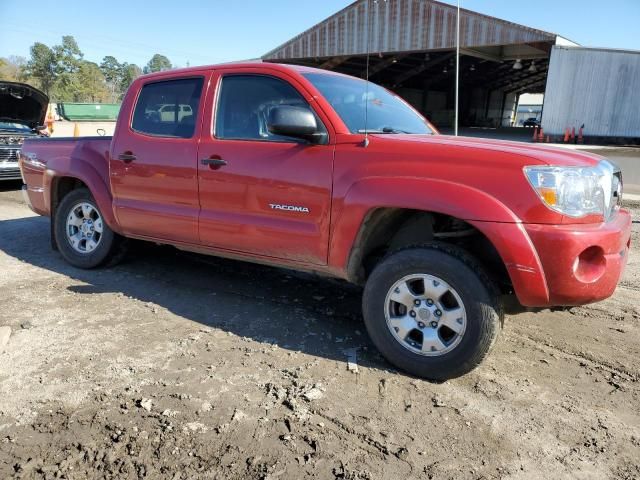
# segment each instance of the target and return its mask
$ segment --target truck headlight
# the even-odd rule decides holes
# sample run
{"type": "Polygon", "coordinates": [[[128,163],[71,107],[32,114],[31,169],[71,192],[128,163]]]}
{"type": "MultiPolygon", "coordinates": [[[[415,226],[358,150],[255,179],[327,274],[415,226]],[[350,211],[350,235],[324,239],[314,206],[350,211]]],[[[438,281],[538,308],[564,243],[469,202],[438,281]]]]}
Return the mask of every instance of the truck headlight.
{"type": "Polygon", "coordinates": [[[592,214],[601,214],[607,219],[617,204],[616,197],[621,193],[620,174],[613,175],[620,170],[605,159],[593,167],[528,166],[523,169],[529,182],[545,205],[551,209],[565,215],[576,218],[592,214]]]}

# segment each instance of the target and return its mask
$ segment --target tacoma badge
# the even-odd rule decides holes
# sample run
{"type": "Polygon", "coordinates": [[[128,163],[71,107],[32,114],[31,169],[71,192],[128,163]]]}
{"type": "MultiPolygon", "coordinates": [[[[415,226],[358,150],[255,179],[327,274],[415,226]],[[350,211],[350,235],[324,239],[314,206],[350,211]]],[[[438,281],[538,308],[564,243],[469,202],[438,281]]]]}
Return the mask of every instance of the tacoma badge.
{"type": "Polygon", "coordinates": [[[309,208],[300,206],[284,205],[271,203],[269,205],[271,209],[295,212],[310,213],[309,208]]]}

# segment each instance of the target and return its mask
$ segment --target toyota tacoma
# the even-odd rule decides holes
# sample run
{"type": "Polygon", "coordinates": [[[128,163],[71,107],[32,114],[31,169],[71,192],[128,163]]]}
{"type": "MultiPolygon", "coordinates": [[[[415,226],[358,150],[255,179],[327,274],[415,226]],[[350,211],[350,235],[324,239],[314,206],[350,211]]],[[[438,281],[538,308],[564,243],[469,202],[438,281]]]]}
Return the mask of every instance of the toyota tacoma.
{"type": "Polygon", "coordinates": [[[113,137],[26,139],[20,159],[26,199],[35,212],[51,217],[52,243],[66,261],[79,268],[92,268],[114,262],[123,255],[126,237],[172,245],[180,249],[314,272],[363,285],[363,315],[371,340],[390,363],[417,376],[441,380],[466,374],[486,357],[501,328],[506,303],[515,298],[519,306],[533,308],[579,305],[604,299],[613,294],[629,255],[631,217],[621,206],[622,178],[620,170],[607,159],[586,153],[520,143],[442,135],[402,99],[374,83],[336,73],[298,66],[249,63],[183,69],[150,74],[136,79],[125,96],[113,137]],[[187,105],[192,115],[178,114],[187,105]]]}

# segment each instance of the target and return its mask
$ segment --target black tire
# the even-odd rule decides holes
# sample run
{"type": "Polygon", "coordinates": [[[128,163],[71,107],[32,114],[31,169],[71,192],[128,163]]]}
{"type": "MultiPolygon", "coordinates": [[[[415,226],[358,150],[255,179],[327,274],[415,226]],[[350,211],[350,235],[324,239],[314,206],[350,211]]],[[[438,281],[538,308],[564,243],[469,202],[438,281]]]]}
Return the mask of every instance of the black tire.
{"type": "Polygon", "coordinates": [[[63,258],[73,266],[84,269],[91,269],[108,263],[113,264],[122,259],[125,254],[125,245],[124,238],[112,231],[104,221],[103,223],[103,232],[97,247],[92,252],[80,253],[73,248],[67,236],[66,230],[67,226],[67,218],[71,213],[74,206],[81,202],[89,203],[102,215],[93,197],[88,189],[82,188],[71,191],[63,198],[57,208],[53,219],[56,245],[63,258]]]}
{"type": "Polygon", "coordinates": [[[373,342],[385,358],[393,365],[413,375],[427,379],[441,381],[464,375],[480,364],[494,344],[501,329],[503,315],[497,288],[475,259],[461,249],[450,245],[434,242],[427,245],[409,248],[390,254],[377,265],[368,279],[364,290],[363,301],[363,314],[367,330],[373,342]],[[440,278],[457,291],[466,311],[466,329],[456,347],[440,356],[427,356],[416,353],[405,347],[390,331],[385,314],[387,293],[395,283],[406,276],[414,274],[427,274],[440,278]]]}

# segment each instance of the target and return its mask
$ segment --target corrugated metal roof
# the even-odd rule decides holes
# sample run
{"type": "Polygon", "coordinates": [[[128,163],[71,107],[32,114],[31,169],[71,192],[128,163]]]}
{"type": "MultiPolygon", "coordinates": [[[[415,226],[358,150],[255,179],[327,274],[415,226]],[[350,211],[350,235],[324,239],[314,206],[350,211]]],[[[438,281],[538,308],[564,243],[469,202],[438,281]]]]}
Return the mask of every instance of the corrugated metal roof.
{"type": "MultiPolygon", "coordinates": [[[[358,55],[365,55],[367,51],[385,53],[455,49],[456,17],[456,7],[432,0],[359,0],[263,56],[264,60],[277,60],[358,55]],[[370,42],[367,31],[371,33],[370,42]]],[[[460,27],[461,47],[478,47],[555,41],[556,35],[461,8],[460,27]]]]}

